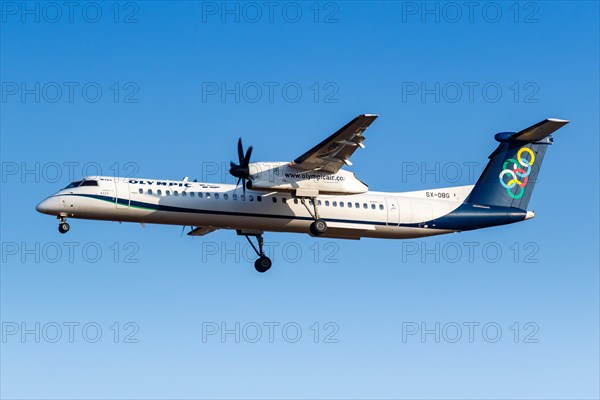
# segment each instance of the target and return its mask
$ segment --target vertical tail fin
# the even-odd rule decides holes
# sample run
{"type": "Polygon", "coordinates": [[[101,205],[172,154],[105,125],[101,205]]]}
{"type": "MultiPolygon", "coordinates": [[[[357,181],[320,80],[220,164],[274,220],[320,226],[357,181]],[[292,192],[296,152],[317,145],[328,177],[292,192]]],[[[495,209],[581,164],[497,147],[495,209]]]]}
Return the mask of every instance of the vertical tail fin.
{"type": "Polygon", "coordinates": [[[490,160],[466,201],[471,204],[511,207],[526,210],[536,182],[547,147],[553,143],[552,133],[568,123],[570,121],[555,119],[547,119],[517,133],[511,132],[499,133],[494,137],[500,143],[497,149],[489,156],[490,160]]]}

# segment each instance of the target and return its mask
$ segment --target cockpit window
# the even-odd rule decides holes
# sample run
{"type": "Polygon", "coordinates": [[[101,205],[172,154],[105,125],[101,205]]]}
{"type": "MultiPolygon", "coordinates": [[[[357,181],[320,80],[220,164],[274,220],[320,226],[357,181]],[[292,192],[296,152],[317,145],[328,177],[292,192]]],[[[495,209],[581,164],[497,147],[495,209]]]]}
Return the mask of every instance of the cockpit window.
{"type": "Polygon", "coordinates": [[[83,181],[76,181],[69,184],[69,185],[65,187],[65,189],[74,188],[79,186],[83,181]]]}
{"type": "Polygon", "coordinates": [[[86,180],[79,186],[98,186],[98,181],[94,180],[86,180]]]}

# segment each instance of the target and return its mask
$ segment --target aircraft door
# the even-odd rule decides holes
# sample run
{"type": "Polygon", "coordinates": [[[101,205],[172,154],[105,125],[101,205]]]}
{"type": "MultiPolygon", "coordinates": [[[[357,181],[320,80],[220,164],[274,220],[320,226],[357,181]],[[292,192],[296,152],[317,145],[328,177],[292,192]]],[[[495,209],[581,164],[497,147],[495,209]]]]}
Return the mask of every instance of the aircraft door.
{"type": "Polygon", "coordinates": [[[386,197],[387,220],[387,226],[399,226],[400,215],[398,202],[396,198],[390,197],[386,197]]]}
{"type": "Polygon", "coordinates": [[[124,209],[129,208],[130,204],[130,194],[129,183],[126,178],[114,178],[115,188],[115,205],[117,209],[124,209]]]}

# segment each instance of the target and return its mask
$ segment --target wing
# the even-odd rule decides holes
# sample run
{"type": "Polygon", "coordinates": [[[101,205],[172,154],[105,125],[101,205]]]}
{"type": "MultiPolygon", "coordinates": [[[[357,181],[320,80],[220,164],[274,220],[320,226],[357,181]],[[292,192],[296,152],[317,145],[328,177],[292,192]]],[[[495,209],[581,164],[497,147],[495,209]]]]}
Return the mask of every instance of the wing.
{"type": "Polygon", "coordinates": [[[358,147],[364,148],[363,142],[365,138],[362,134],[367,128],[378,116],[373,114],[363,114],[358,116],[344,126],[332,135],[293,161],[290,165],[295,168],[303,170],[322,170],[335,173],[345,165],[352,165],[349,159],[358,147]]]}

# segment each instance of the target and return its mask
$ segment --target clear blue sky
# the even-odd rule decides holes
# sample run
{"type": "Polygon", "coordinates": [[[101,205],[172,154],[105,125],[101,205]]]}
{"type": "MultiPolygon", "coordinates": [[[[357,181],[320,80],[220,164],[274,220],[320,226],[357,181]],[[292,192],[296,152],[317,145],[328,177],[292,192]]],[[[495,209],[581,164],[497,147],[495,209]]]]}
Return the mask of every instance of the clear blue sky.
{"type": "Polygon", "coordinates": [[[553,398],[599,398],[598,155],[599,111],[599,11],[597,2],[478,3],[472,10],[461,3],[382,2],[278,3],[271,8],[263,3],[179,2],[79,3],[71,9],[63,3],[1,2],[1,93],[2,223],[0,396],[4,398],[553,398]],[[555,135],[555,144],[548,152],[530,206],[537,218],[520,224],[423,240],[395,241],[372,240],[350,241],[317,240],[306,235],[266,234],[275,266],[266,275],[255,273],[245,240],[225,231],[194,239],[180,236],[182,228],[72,220],[69,235],[59,235],[56,221],[33,210],[36,203],[86,172],[177,179],[187,176],[210,181],[234,181],[218,171],[234,157],[237,137],[254,146],[253,160],[276,161],[292,160],[359,113],[381,114],[367,133],[366,149],[354,155],[352,170],[374,190],[405,191],[472,183],[471,167],[479,174],[495,144],[494,133],[521,129],[550,116],[573,121],[555,135]]]}

